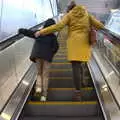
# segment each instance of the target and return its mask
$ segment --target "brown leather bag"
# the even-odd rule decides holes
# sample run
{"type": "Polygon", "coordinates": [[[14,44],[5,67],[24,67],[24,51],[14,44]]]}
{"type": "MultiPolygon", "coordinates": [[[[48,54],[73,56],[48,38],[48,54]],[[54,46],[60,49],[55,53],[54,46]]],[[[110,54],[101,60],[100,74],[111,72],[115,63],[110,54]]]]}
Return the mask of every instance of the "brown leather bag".
{"type": "Polygon", "coordinates": [[[97,41],[96,38],[96,32],[95,28],[91,26],[89,34],[89,41],[90,45],[95,45],[97,41]]]}
{"type": "Polygon", "coordinates": [[[97,41],[96,36],[96,31],[94,27],[93,28],[92,24],[90,17],[90,14],[89,16],[89,22],[90,26],[89,37],[89,41],[90,45],[92,45],[96,44],[97,41]]]}

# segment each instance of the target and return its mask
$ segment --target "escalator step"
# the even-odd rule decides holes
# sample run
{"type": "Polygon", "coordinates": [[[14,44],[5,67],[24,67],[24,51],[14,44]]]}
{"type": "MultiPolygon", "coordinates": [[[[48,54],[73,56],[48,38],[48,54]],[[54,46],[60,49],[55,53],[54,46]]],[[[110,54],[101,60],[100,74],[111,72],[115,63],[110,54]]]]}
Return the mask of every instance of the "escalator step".
{"type": "Polygon", "coordinates": [[[71,68],[71,64],[69,63],[52,63],[51,69],[70,69],[71,68]]]}
{"type": "MultiPolygon", "coordinates": [[[[48,101],[72,101],[72,97],[74,92],[74,89],[70,88],[49,88],[48,91],[48,101]]],[[[82,100],[83,101],[93,101],[97,99],[96,94],[93,88],[84,88],[81,90],[82,100]]]]}
{"type": "Polygon", "coordinates": [[[54,70],[50,70],[50,77],[71,77],[72,75],[72,69],[52,69],[54,70]]]}
{"type": "Polygon", "coordinates": [[[68,75],[68,77],[64,77],[65,76],[61,74],[61,77],[50,77],[49,84],[50,87],[53,88],[74,88],[74,86],[73,81],[71,77],[69,77],[71,75],[68,75]]]}
{"type": "Polygon", "coordinates": [[[95,116],[99,114],[99,106],[97,102],[95,101],[91,102],[30,102],[26,105],[25,110],[25,115],[27,116],[31,115],[32,116],[41,116],[39,115],[44,116],[81,116],[79,117],[88,116],[95,116]]]}
{"type": "MultiPolygon", "coordinates": [[[[73,80],[72,80],[72,77],[70,77],[69,72],[68,74],[67,77],[64,77],[64,74],[62,75],[62,73],[59,73],[59,75],[61,75],[61,77],[50,77],[50,80],[49,80],[49,86],[50,88],[74,88],[73,80]]],[[[87,85],[86,86],[82,85],[83,87],[93,87],[92,81],[91,80],[88,80],[88,82],[86,83],[87,85]]],[[[57,73],[58,74],[58,73],[57,73]]]]}
{"type": "Polygon", "coordinates": [[[47,116],[43,117],[36,116],[32,117],[34,116],[28,117],[30,116],[26,117],[22,120],[104,120],[100,117],[94,116],[90,117],[92,116],[82,117],[50,117],[52,116],[46,117],[47,116]]]}
{"type": "Polygon", "coordinates": [[[60,63],[60,62],[64,63],[68,63],[67,59],[53,59],[53,63],[60,63]]]}

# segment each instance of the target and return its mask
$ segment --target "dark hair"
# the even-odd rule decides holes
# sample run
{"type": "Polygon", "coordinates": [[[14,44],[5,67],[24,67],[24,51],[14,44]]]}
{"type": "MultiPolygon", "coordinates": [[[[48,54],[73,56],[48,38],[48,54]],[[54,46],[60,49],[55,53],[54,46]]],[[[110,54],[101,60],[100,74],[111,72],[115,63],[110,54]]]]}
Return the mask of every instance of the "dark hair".
{"type": "Polygon", "coordinates": [[[67,8],[67,12],[68,12],[73,9],[76,5],[75,1],[71,1],[68,5],[67,8]]]}
{"type": "Polygon", "coordinates": [[[55,20],[53,19],[49,19],[45,21],[44,28],[52,25],[56,24],[55,20]]]}

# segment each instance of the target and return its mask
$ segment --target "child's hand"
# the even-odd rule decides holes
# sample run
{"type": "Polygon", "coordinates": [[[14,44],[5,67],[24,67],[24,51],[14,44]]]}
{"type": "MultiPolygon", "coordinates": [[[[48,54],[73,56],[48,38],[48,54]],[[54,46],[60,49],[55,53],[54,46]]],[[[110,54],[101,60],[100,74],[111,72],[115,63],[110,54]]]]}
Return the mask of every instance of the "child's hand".
{"type": "Polygon", "coordinates": [[[34,35],[36,38],[39,37],[41,35],[40,32],[41,31],[37,31],[37,33],[36,31],[34,35]]]}

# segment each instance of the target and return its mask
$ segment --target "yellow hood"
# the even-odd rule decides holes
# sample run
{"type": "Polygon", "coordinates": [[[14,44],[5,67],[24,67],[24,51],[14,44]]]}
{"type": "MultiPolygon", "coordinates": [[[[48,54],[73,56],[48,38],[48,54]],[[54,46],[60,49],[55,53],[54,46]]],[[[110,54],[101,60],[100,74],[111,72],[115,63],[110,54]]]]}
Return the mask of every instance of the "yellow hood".
{"type": "Polygon", "coordinates": [[[81,17],[85,15],[86,15],[86,10],[84,6],[77,6],[72,9],[70,14],[75,17],[81,17]]]}

